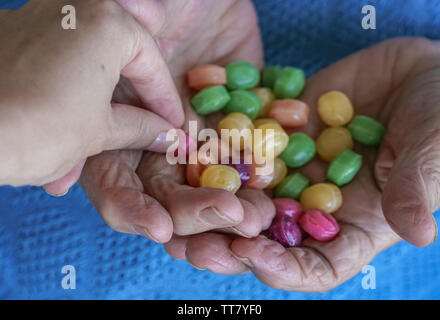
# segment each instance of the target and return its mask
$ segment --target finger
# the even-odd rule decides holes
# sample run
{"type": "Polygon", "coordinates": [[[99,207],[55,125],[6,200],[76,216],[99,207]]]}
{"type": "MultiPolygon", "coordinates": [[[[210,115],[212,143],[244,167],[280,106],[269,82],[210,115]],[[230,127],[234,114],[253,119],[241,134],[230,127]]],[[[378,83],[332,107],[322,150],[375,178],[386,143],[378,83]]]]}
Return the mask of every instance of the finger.
{"type": "Polygon", "coordinates": [[[239,198],[244,210],[244,217],[242,222],[232,227],[224,229],[225,232],[239,235],[243,237],[250,238],[257,236],[264,230],[269,228],[275,214],[275,207],[272,201],[263,191],[247,188],[238,191],[235,195],[239,198]]]}
{"type": "Polygon", "coordinates": [[[250,238],[257,236],[262,230],[262,218],[260,214],[258,209],[250,202],[243,199],[239,199],[240,202],[243,208],[244,215],[243,220],[239,223],[233,226],[223,229],[219,230],[227,233],[231,233],[239,235],[243,237],[250,238]]]}
{"type": "Polygon", "coordinates": [[[247,188],[245,188],[238,191],[236,195],[241,199],[243,199],[251,203],[256,208],[258,213],[261,218],[261,228],[260,232],[269,228],[274,217],[276,212],[275,207],[270,197],[268,197],[262,190],[258,190],[247,188]]]}
{"type": "Polygon", "coordinates": [[[138,46],[135,50],[135,55],[131,57],[127,65],[121,70],[121,74],[129,80],[139,95],[145,107],[172,123],[175,127],[179,127],[183,124],[184,116],[180,98],[166,63],[163,58],[153,38],[149,35],[140,26],[138,46]]]}
{"type": "Polygon", "coordinates": [[[186,254],[185,256],[187,242],[190,237],[188,236],[181,236],[173,235],[173,236],[170,241],[164,244],[164,248],[169,255],[178,260],[185,260],[186,258],[186,254]]]}
{"type": "Polygon", "coordinates": [[[238,274],[248,272],[249,270],[246,266],[235,258],[230,251],[229,247],[232,240],[229,236],[213,233],[207,233],[193,236],[187,240],[186,247],[186,257],[188,262],[193,266],[201,270],[210,270],[211,272],[223,274],[238,274]]]}
{"type": "Polygon", "coordinates": [[[173,230],[172,221],[166,210],[154,199],[143,193],[143,189],[142,184],[134,171],[134,169],[139,161],[141,153],[131,152],[127,151],[123,152],[118,152],[105,152],[100,155],[89,158],[84,168],[80,181],[81,185],[88,195],[92,203],[108,225],[119,232],[144,235],[154,241],[162,243],[167,241],[171,238],[173,230]]]}
{"type": "Polygon", "coordinates": [[[61,178],[49,183],[43,185],[44,190],[51,195],[59,197],[67,194],[69,190],[79,179],[86,160],[83,160],[72,169],[71,171],[61,178]]]}
{"type": "Polygon", "coordinates": [[[301,248],[285,248],[279,243],[262,236],[253,239],[237,238],[231,244],[231,250],[240,261],[247,265],[259,280],[272,287],[285,290],[307,292],[323,292],[331,289],[353,276],[374,257],[375,251],[369,237],[361,230],[353,226],[342,224],[339,236],[329,243],[320,243],[310,238],[304,241],[301,248]]]}
{"type": "Polygon", "coordinates": [[[144,0],[115,0],[126,10],[142,25],[154,36],[158,34],[161,30],[165,22],[165,9],[162,2],[155,0],[146,1],[144,0]]]}
{"type": "MultiPolygon", "coordinates": [[[[435,133],[421,141],[401,152],[388,172],[382,199],[382,207],[386,218],[393,230],[405,240],[416,246],[422,247],[430,244],[434,242],[437,236],[437,226],[433,214],[440,206],[440,148],[438,144],[440,138],[440,134],[435,133]]],[[[381,168],[386,171],[386,159],[380,158],[376,166],[381,168]]]]}
{"type": "MultiPolygon", "coordinates": [[[[154,113],[144,109],[122,104],[113,104],[112,113],[109,126],[110,133],[104,142],[104,150],[135,149],[142,149],[157,152],[165,153],[170,146],[175,142],[166,140],[167,134],[174,127],[170,123],[154,113]]],[[[182,130],[176,130],[179,140],[179,146],[182,145],[182,149],[186,141],[186,136],[182,130]]]]}
{"type": "Polygon", "coordinates": [[[224,190],[207,188],[195,188],[179,184],[172,180],[172,178],[165,176],[158,176],[147,180],[143,178],[145,188],[148,194],[159,201],[169,211],[174,223],[174,233],[178,235],[188,235],[236,225],[242,221],[244,215],[242,206],[239,200],[231,193],[224,190]]]}

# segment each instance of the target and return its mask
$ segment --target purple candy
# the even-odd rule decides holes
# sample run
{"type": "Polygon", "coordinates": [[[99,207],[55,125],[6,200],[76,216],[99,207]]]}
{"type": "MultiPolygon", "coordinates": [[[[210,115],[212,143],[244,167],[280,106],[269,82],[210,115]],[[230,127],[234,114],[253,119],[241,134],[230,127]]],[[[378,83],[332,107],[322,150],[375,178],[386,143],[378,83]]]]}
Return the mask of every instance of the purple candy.
{"type": "MultiPolygon", "coordinates": [[[[240,158],[240,162],[239,164],[235,164],[234,165],[233,160],[230,156],[229,160],[228,165],[235,169],[239,174],[241,181],[241,186],[245,186],[250,179],[251,171],[250,165],[245,163],[244,159],[240,158]]],[[[237,159],[235,159],[235,162],[237,162],[237,159]]]]}
{"type": "Polygon", "coordinates": [[[286,247],[296,247],[300,245],[302,241],[302,235],[301,231],[299,227],[290,217],[286,216],[277,216],[273,221],[271,226],[269,229],[269,234],[271,239],[277,241],[281,244],[286,247]]]}

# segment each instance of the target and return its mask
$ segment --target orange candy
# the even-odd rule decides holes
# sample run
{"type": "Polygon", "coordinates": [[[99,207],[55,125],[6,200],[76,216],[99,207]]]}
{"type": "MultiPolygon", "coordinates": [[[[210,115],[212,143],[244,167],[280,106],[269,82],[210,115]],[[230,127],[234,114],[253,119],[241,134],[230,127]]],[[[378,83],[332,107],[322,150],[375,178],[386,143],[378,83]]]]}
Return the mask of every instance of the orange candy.
{"type": "Polygon", "coordinates": [[[207,65],[199,66],[189,71],[187,75],[188,82],[188,86],[193,89],[197,90],[201,90],[208,87],[217,86],[221,86],[226,84],[226,72],[225,68],[215,65],[207,65]]]}
{"type": "Polygon", "coordinates": [[[250,90],[252,92],[258,96],[262,102],[263,106],[259,116],[262,117],[266,117],[268,114],[271,107],[271,105],[275,99],[275,96],[272,90],[268,88],[255,88],[250,90]]]}
{"type": "Polygon", "coordinates": [[[283,100],[276,100],[272,103],[271,108],[269,112],[269,117],[275,119],[281,126],[286,127],[292,128],[304,126],[308,121],[310,110],[308,106],[303,102],[299,100],[291,99],[285,99],[283,100]]]}
{"type": "Polygon", "coordinates": [[[316,141],[317,152],[324,161],[331,162],[338,154],[347,149],[353,149],[353,140],[350,132],[348,129],[341,127],[332,127],[324,130],[320,135],[316,141]]]}
{"type": "Polygon", "coordinates": [[[274,161],[274,175],[273,179],[269,185],[267,187],[268,189],[272,189],[276,187],[278,184],[282,182],[287,175],[288,171],[287,167],[283,160],[279,158],[275,158],[274,161]]]}
{"type": "Polygon", "coordinates": [[[265,160],[261,158],[257,161],[255,156],[252,155],[252,159],[250,163],[250,178],[246,185],[247,187],[255,189],[261,189],[261,190],[266,188],[270,185],[274,178],[275,172],[274,168],[270,168],[270,164],[265,163],[268,161],[273,161],[273,159],[265,160]]]}

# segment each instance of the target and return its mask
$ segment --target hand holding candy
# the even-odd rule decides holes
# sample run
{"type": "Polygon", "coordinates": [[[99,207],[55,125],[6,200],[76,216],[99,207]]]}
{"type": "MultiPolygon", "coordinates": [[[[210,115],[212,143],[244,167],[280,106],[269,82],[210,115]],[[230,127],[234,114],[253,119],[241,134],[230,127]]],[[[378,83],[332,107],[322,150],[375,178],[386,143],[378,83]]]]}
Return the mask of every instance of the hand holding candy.
{"type": "MultiPolygon", "coordinates": [[[[390,228],[384,216],[391,221],[394,229],[407,240],[418,245],[428,245],[434,238],[436,228],[431,214],[439,206],[438,189],[438,172],[440,153],[435,146],[436,131],[435,112],[437,87],[440,82],[440,74],[435,62],[440,53],[437,44],[419,39],[398,39],[385,42],[351,56],[322,71],[309,79],[301,100],[311,107],[310,120],[305,132],[316,139],[325,126],[319,119],[316,106],[323,93],[335,90],[346,93],[354,105],[356,114],[366,115],[388,125],[380,150],[359,143],[354,149],[363,156],[363,165],[355,179],[343,188],[344,205],[334,215],[340,226],[339,235],[332,242],[324,243],[308,238],[303,241],[302,247],[286,248],[263,236],[252,239],[239,238],[234,240],[218,239],[210,235],[197,235],[185,240],[173,241],[166,245],[168,251],[177,257],[183,251],[205,269],[218,270],[218,264],[232,266],[222,273],[238,272],[237,260],[246,265],[260,280],[271,286],[288,290],[307,291],[324,291],[334,287],[359,272],[376,254],[395,243],[400,239],[390,228]],[[422,114],[416,107],[419,100],[430,92],[434,93],[424,102],[427,107],[422,114]],[[231,249],[235,256],[232,260],[226,255],[217,255],[210,247],[222,253],[225,247],[231,249]],[[432,174],[418,176],[419,168],[432,174]],[[409,206],[410,203],[419,203],[417,207],[409,206]],[[426,127],[425,123],[430,124],[432,129],[426,127]],[[410,184],[402,179],[415,182],[410,184]]],[[[321,160],[315,159],[301,170],[304,176],[311,180],[312,185],[326,180],[328,164],[324,164],[321,160]]],[[[300,193],[307,184],[298,191],[290,191],[287,184],[276,191],[289,194],[300,193]]],[[[364,138],[351,128],[353,137],[360,141],[364,138]]]]}

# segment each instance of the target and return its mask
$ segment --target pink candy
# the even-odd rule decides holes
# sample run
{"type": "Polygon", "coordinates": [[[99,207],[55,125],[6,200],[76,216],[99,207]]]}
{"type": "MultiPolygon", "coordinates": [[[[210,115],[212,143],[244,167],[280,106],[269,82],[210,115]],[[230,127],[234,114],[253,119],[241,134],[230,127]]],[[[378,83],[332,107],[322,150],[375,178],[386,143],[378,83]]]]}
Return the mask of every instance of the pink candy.
{"type": "Polygon", "coordinates": [[[329,214],[320,210],[316,209],[310,209],[300,217],[299,222],[301,228],[313,238],[316,240],[323,242],[328,242],[332,240],[336,237],[340,230],[340,228],[335,218],[329,214]]]}
{"type": "Polygon", "coordinates": [[[303,212],[303,208],[301,204],[299,202],[289,198],[276,198],[278,199],[273,199],[273,202],[275,206],[276,210],[276,216],[286,216],[290,217],[293,221],[295,223],[297,223],[299,219],[303,212]]]}
{"type": "Polygon", "coordinates": [[[295,247],[300,245],[302,241],[302,234],[300,229],[296,223],[289,217],[284,215],[285,216],[277,216],[272,223],[271,227],[269,229],[269,234],[272,239],[277,241],[284,246],[289,247],[295,247]]]}

